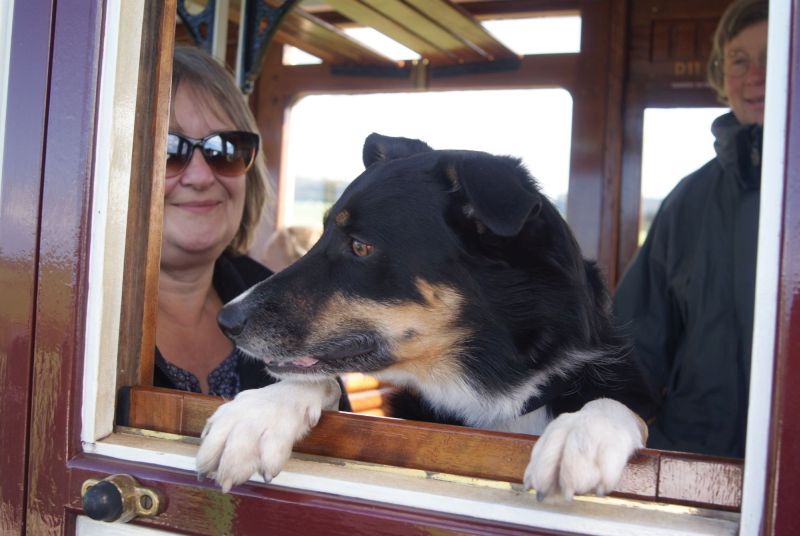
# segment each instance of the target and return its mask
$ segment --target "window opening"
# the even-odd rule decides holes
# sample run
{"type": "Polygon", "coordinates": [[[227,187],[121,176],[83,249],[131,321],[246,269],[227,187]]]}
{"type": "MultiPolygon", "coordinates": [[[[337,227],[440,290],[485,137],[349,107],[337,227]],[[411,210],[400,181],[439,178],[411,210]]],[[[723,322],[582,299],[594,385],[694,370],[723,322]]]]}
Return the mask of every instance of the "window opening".
{"type": "Polygon", "coordinates": [[[282,61],[283,65],[295,66],[298,65],[306,65],[321,64],[322,60],[318,57],[290,45],[283,45],[283,54],[282,61]]]}
{"type": "Polygon", "coordinates": [[[403,45],[372,28],[361,27],[345,28],[344,32],[351,37],[361,42],[368,47],[373,49],[393,60],[410,60],[419,59],[420,55],[403,45]]]}
{"type": "Polygon", "coordinates": [[[643,243],[655,215],[662,201],[678,183],[683,178],[697,169],[714,157],[714,138],[711,132],[711,125],[714,120],[728,110],[724,108],[647,108],[644,112],[641,183],[641,200],[639,244],[643,243]]]}
{"type": "Polygon", "coordinates": [[[525,55],[568,53],[576,53],[581,51],[581,16],[577,15],[540,16],[525,18],[485,20],[481,23],[484,27],[506,46],[518,54],[525,55]]]}
{"type": "Polygon", "coordinates": [[[323,215],[350,182],[362,172],[361,149],[366,136],[373,132],[421,139],[436,149],[469,149],[520,157],[548,196],[564,214],[568,186],[572,117],[572,98],[564,89],[536,89],[532,90],[468,91],[358,95],[322,95],[305,97],[294,106],[291,112],[287,145],[286,187],[282,201],[285,215],[282,225],[320,226],[323,215]]]}
{"type": "MultiPolygon", "coordinates": [[[[524,139],[528,144],[537,146],[546,145],[551,142],[556,130],[555,126],[565,126],[566,130],[565,139],[569,140],[572,120],[572,100],[567,97],[566,101],[568,104],[567,109],[568,113],[565,116],[553,123],[541,117],[537,117],[535,121],[521,120],[520,123],[527,123],[532,132],[524,132],[518,138],[524,139]],[[534,136],[534,130],[536,124],[548,126],[547,131],[547,139],[538,138],[534,136]]],[[[513,151],[509,149],[513,144],[508,141],[502,141],[497,144],[505,148],[501,151],[488,147],[474,147],[482,150],[486,150],[492,152],[505,152],[523,157],[525,162],[529,167],[534,175],[541,181],[546,194],[553,198],[563,212],[563,199],[566,197],[569,160],[569,141],[567,141],[565,153],[565,167],[563,175],[564,179],[563,193],[559,193],[559,187],[553,189],[556,193],[552,193],[545,182],[543,175],[531,164],[544,153],[552,153],[552,149],[545,148],[540,153],[535,155],[537,158],[531,159],[521,153],[524,151],[513,151]],[[558,202],[561,197],[562,202],[558,202]]],[[[389,134],[410,135],[421,138],[436,148],[448,148],[437,143],[437,139],[433,136],[427,135],[422,133],[394,132],[384,130],[383,132],[389,134]]],[[[467,147],[466,143],[455,143],[455,134],[460,131],[457,123],[447,124],[452,129],[447,135],[445,139],[450,141],[449,145],[455,148],[462,148],[467,147]]],[[[359,142],[351,147],[357,149],[353,152],[356,156],[360,155],[360,147],[365,135],[361,135],[359,142]]],[[[479,129],[486,133],[491,142],[492,137],[498,135],[498,132],[494,131],[490,129],[479,129]]],[[[338,134],[341,134],[341,127],[343,124],[348,125],[351,121],[352,117],[344,123],[336,121],[333,126],[338,126],[339,130],[338,134]]],[[[481,108],[474,105],[466,108],[459,106],[455,108],[461,108],[463,114],[464,109],[470,110],[470,114],[463,115],[471,115],[475,108],[481,108]]],[[[484,95],[495,93],[514,93],[512,92],[486,92],[468,92],[471,93],[480,93],[484,95]]],[[[535,90],[536,91],[559,91],[568,97],[568,92],[561,90],[535,90]]],[[[494,111],[493,115],[500,117],[509,117],[505,114],[494,111]]],[[[354,178],[360,171],[360,161],[358,172],[349,175],[349,178],[354,178]]],[[[321,121],[318,118],[316,127],[319,129],[321,121]]],[[[496,100],[498,105],[503,101],[502,97],[496,100]]],[[[519,107],[515,105],[517,108],[517,115],[511,115],[516,118],[519,114],[519,107]]],[[[304,156],[306,159],[310,153],[306,152],[304,156]]],[[[324,161],[325,159],[321,157],[317,160],[324,161]]],[[[537,130],[545,130],[542,127],[537,130]]],[[[321,147],[320,143],[315,147],[321,147]]],[[[558,130],[559,136],[562,131],[558,130]]],[[[420,132],[420,129],[413,132],[420,132]]],[[[356,112],[355,116],[360,115],[356,112]]],[[[528,93],[533,90],[527,90],[528,93]]],[[[290,147],[294,144],[290,143],[290,147]]]]}

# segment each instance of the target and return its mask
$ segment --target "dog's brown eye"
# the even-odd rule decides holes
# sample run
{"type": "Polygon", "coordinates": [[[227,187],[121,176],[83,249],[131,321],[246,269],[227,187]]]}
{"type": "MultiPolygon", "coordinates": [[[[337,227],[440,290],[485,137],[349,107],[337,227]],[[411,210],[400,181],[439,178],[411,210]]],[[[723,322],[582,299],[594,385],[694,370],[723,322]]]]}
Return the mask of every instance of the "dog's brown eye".
{"type": "Polygon", "coordinates": [[[365,257],[371,254],[374,250],[374,246],[360,241],[352,238],[351,244],[351,248],[355,255],[361,257],[365,257]]]}

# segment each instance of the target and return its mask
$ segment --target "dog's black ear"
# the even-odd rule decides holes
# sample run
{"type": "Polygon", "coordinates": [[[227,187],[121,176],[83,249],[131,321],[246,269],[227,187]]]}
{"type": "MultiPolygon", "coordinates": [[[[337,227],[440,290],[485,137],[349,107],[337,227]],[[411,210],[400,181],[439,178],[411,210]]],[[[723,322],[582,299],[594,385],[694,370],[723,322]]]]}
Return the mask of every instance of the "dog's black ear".
{"type": "Polygon", "coordinates": [[[400,137],[390,137],[381,135],[376,133],[372,133],[366,139],[364,144],[362,157],[365,168],[378,161],[385,161],[409,156],[414,154],[433,151],[433,149],[425,143],[419,140],[400,137]]]}
{"type": "Polygon", "coordinates": [[[462,189],[469,204],[465,209],[469,215],[474,217],[483,225],[496,234],[502,236],[513,236],[519,233],[530,215],[538,213],[542,204],[542,198],[533,179],[518,159],[504,156],[495,156],[483,153],[472,153],[445,162],[445,173],[455,189],[462,189]]]}

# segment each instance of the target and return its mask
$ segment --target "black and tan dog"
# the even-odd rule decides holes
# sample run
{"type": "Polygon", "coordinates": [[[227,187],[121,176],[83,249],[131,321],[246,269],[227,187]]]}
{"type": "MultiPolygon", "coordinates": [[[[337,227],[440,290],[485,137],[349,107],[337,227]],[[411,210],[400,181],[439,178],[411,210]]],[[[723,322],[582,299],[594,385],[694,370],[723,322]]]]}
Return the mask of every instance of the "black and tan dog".
{"type": "Polygon", "coordinates": [[[421,141],[370,135],[362,152],[367,170],[349,186],[327,215],[322,237],[302,259],[229,303],[219,315],[220,325],[239,347],[263,362],[282,382],[259,390],[243,392],[209,418],[197,458],[198,472],[212,473],[225,490],[259,472],[268,480],[278,473],[290,454],[292,445],[315,425],[323,408],[335,409],[340,393],[334,375],[351,371],[369,373],[417,394],[421,411],[444,421],[500,430],[544,434],[535,446],[524,480],[540,494],[604,493],[613,490],[630,455],[644,444],[647,429],[639,416],[648,413],[651,399],[638,370],[610,324],[607,295],[596,266],[584,260],[567,225],[517,159],[469,151],[434,151],[421,141]]]}

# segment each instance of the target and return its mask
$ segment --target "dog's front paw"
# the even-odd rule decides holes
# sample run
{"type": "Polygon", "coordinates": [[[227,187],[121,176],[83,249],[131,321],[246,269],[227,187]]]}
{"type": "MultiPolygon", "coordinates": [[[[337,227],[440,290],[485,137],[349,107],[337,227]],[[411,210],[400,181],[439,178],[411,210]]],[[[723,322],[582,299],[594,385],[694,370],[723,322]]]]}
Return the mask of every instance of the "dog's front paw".
{"type": "Polygon", "coordinates": [[[196,457],[196,467],[199,475],[210,475],[219,483],[224,492],[248,479],[255,473],[260,473],[267,482],[278,474],[289,458],[294,443],[302,438],[318,422],[322,409],[336,409],[341,393],[338,383],[333,379],[311,383],[287,380],[260,389],[243,391],[231,401],[220,406],[208,420],[201,437],[202,441],[196,457]]]}
{"type": "Polygon", "coordinates": [[[639,417],[624,405],[611,399],[599,399],[587,403],[580,411],[561,415],[550,423],[534,446],[524,479],[525,487],[536,489],[539,501],[551,495],[560,495],[570,501],[575,494],[595,493],[602,496],[614,489],[630,456],[638,449],[643,448],[647,437],[647,427],[639,417]]]}

